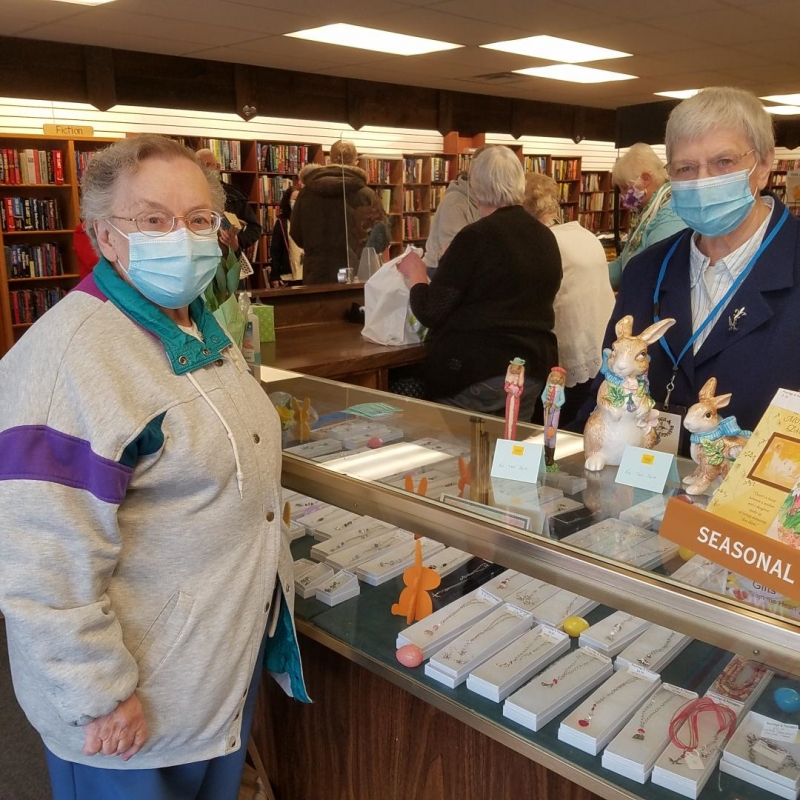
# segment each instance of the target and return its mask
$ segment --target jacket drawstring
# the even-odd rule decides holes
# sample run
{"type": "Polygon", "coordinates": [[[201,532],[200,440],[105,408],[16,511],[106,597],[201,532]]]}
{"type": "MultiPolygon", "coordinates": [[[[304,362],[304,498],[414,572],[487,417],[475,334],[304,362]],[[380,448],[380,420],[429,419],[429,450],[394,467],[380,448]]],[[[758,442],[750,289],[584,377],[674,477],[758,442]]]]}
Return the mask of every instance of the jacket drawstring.
{"type": "Polygon", "coordinates": [[[240,499],[243,499],[243,475],[238,450],[232,430],[217,407],[198,383],[191,372],[187,372],[187,376],[224,426],[231,445],[235,461],[237,486],[239,491],[240,499]]]}

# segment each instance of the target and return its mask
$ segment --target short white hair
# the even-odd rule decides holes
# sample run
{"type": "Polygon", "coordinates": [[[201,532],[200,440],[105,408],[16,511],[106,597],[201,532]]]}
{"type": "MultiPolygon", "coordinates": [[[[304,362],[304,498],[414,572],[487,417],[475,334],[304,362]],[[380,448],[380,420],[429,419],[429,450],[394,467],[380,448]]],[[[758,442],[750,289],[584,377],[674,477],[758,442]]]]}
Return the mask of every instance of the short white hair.
{"type": "Polygon", "coordinates": [[[627,151],[617,159],[612,170],[612,180],[613,184],[620,187],[635,183],[644,172],[651,175],[659,186],[667,180],[668,176],[664,163],[650,145],[640,142],[632,145],[627,151]]]}
{"type": "Polygon", "coordinates": [[[731,87],[711,87],[702,90],[694,96],[683,101],[673,109],[668,120],[665,138],[667,161],[671,160],[673,150],[678,142],[691,140],[705,135],[713,130],[740,132],[754,148],[759,161],[772,161],[775,144],[773,122],[760,100],[751,92],[731,87]]]}
{"type": "Polygon", "coordinates": [[[521,204],[524,198],[525,184],[525,175],[519,159],[510,149],[504,146],[497,146],[486,149],[472,164],[469,173],[469,184],[471,192],[477,202],[486,206],[497,208],[521,204]]]}

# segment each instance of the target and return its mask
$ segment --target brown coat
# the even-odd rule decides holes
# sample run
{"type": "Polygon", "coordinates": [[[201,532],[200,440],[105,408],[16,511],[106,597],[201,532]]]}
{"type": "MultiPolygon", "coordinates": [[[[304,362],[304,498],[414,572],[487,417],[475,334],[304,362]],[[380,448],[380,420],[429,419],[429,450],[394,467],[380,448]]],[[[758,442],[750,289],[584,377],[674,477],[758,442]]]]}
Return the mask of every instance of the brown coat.
{"type": "Polygon", "coordinates": [[[376,222],[386,217],[377,194],[366,185],[367,174],[358,167],[334,164],[313,169],[305,168],[303,174],[304,187],[298,196],[292,211],[291,222],[292,237],[305,252],[303,280],[305,284],[336,283],[339,269],[350,266],[357,270],[361,254],[370,231],[376,222]]]}

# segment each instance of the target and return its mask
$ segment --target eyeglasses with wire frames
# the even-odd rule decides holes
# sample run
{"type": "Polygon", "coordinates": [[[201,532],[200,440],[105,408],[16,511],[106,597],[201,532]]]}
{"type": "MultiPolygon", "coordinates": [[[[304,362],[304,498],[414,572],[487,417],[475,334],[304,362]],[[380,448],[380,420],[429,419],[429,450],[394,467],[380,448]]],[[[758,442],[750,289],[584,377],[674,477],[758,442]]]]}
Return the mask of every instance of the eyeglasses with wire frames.
{"type": "Polygon", "coordinates": [[[155,237],[167,235],[175,229],[178,220],[183,220],[188,230],[199,236],[212,236],[219,230],[222,218],[220,214],[210,209],[197,209],[186,215],[172,215],[160,210],[151,210],[145,211],[133,217],[111,215],[107,219],[118,219],[135,223],[137,230],[146,236],[155,237]]]}
{"type": "Polygon", "coordinates": [[[708,174],[715,177],[735,172],[747,155],[756,152],[754,147],[744,153],[738,154],[723,154],[704,163],[685,160],[672,161],[667,164],[667,170],[671,180],[676,181],[693,180],[698,178],[701,167],[706,167],[708,174]]]}

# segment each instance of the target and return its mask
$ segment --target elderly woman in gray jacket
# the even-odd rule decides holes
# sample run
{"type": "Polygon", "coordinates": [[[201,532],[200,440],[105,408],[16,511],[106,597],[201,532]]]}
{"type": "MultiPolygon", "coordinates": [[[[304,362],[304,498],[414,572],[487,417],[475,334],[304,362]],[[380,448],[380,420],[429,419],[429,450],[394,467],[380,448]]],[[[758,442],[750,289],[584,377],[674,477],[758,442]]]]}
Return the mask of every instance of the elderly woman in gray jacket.
{"type": "Polygon", "coordinates": [[[91,241],[102,256],[92,274],[33,326],[0,363],[0,604],[5,616],[14,689],[25,713],[44,741],[55,800],[183,800],[236,798],[262,666],[284,675],[283,684],[302,700],[305,696],[292,620],[293,580],[287,537],[281,534],[280,425],[274,410],[237,349],[198,297],[215,272],[220,255],[217,239],[223,200],[219,182],[182,145],[162,137],[145,136],[121,141],[95,154],[83,177],[82,212],[91,241]]]}

